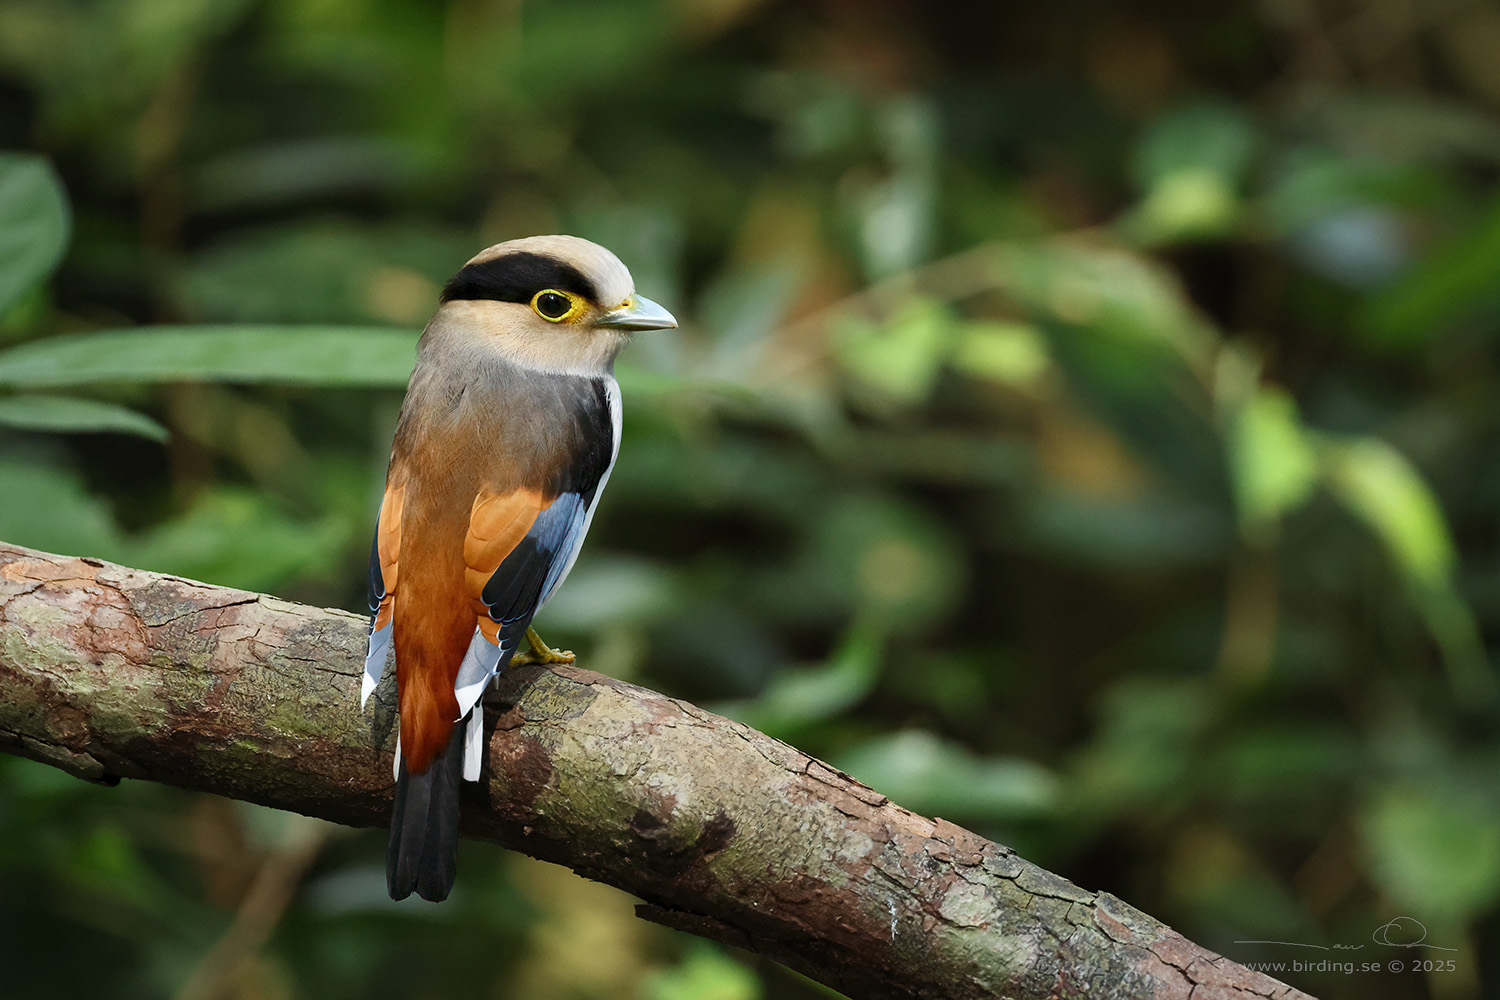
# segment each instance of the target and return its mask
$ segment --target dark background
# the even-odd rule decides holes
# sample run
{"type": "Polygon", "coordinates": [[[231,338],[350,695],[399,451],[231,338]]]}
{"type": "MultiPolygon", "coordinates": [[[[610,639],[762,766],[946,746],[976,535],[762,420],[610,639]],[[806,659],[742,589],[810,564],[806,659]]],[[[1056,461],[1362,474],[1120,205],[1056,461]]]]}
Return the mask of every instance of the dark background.
{"type": "MultiPolygon", "coordinates": [[[[353,609],[363,607],[364,559],[410,350],[327,364],[328,326],[420,329],[446,277],[482,246],[524,234],[569,231],[611,246],[683,327],[639,336],[621,363],[627,437],[583,558],[538,625],[590,666],[708,705],[822,756],[909,807],[972,827],[1087,888],[1109,890],[1238,962],[1405,961],[1404,973],[1282,972],[1284,980],[1324,997],[1480,998],[1500,983],[1500,754],[1494,656],[1500,633],[1500,198],[1500,9],[1468,0],[968,3],[580,0],[4,0],[0,5],[0,146],[0,270],[0,539],[353,609]],[[173,366],[177,324],[240,324],[192,378],[173,366]],[[97,330],[125,331],[45,384],[20,364],[97,330]],[[1400,916],[1398,940],[1437,948],[1391,949],[1371,936],[1400,916]]],[[[455,897],[440,907],[384,899],[382,837],[143,783],[96,789],[33,762],[0,759],[0,983],[14,996],[481,997],[737,1000],[824,995],[781,969],[640,923],[623,895],[493,847],[465,845],[455,897]],[[233,923],[256,879],[282,874],[294,892],[263,941],[233,923]]]]}

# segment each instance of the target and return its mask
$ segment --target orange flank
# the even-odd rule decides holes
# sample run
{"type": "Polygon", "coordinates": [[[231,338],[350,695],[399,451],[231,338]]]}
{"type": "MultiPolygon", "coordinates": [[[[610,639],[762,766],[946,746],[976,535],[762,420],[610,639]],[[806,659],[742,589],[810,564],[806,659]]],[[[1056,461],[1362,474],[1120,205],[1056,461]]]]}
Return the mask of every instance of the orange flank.
{"type": "Polygon", "coordinates": [[[497,624],[491,620],[481,598],[483,587],[552,501],[533,489],[520,489],[505,493],[482,490],[474,497],[466,526],[459,508],[425,512],[419,505],[403,508],[404,488],[388,489],[381,516],[379,548],[382,572],[388,591],[376,619],[393,616],[402,752],[409,773],[424,774],[446,748],[459,711],[453,687],[477,622],[487,640],[497,642],[497,624]],[[403,549],[405,556],[399,571],[399,600],[395,600],[396,562],[403,549]]]}
{"type": "Polygon", "coordinates": [[[401,517],[404,495],[404,486],[388,485],[384,495],[379,515],[377,541],[377,548],[384,592],[371,629],[377,630],[389,624],[393,614],[397,582],[401,532],[401,517]]]}
{"type": "Polygon", "coordinates": [[[470,516],[469,531],[464,543],[465,583],[473,611],[484,637],[492,643],[498,644],[498,623],[491,619],[482,600],[482,590],[504,560],[527,534],[539,513],[549,507],[552,501],[536,490],[518,489],[504,494],[483,491],[476,496],[470,516]]]}

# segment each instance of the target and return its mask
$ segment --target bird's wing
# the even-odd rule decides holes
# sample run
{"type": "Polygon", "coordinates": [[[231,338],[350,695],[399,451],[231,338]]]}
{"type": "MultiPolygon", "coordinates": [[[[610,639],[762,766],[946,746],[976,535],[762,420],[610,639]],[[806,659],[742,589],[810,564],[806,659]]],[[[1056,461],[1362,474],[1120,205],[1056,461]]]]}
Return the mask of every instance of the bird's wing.
{"type": "Polygon", "coordinates": [[[537,609],[566,568],[570,566],[581,544],[593,490],[586,496],[571,491],[550,499],[535,490],[518,490],[505,494],[482,492],[475,501],[464,548],[466,589],[476,611],[476,628],[454,682],[460,720],[469,716],[465,745],[464,778],[471,781],[479,778],[482,747],[482,720],[479,712],[471,712],[489,682],[509,662],[537,609]]]}
{"type": "Polygon", "coordinates": [[[551,555],[533,536],[540,518],[543,536],[551,519],[544,516],[555,501],[536,489],[519,489],[506,493],[482,491],[474,498],[464,549],[466,591],[474,604],[479,628],[492,644],[500,645],[505,638],[513,638],[516,622],[533,614],[536,602],[526,602],[525,595],[550,567],[551,555]]]}
{"type": "Polygon", "coordinates": [[[613,378],[589,379],[579,387],[570,457],[546,489],[514,489],[504,493],[482,490],[474,499],[465,546],[466,588],[476,613],[476,630],[454,684],[462,718],[477,701],[485,685],[509,660],[531,620],[570,571],[589,527],[597,498],[605,485],[617,454],[621,425],[618,387],[613,378]]]}
{"type": "Polygon", "coordinates": [[[373,616],[361,692],[361,708],[365,705],[383,673],[391,638],[401,534],[401,514],[404,496],[404,484],[388,483],[377,520],[375,535],[372,541],[369,574],[369,605],[373,616]]]}

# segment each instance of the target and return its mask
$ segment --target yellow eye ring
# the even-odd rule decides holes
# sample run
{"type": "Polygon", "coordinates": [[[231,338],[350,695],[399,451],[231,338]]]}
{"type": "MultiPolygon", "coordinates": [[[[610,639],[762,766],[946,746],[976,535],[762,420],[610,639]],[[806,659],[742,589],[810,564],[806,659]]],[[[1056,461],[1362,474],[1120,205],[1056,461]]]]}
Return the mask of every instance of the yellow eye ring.
{"type": "Polygon", "coordinates": [[[556,323],[568,320],[576,316],[583,306],[582,300],[574,294],[554,289],[545,289],[536,293],[530,301],[531,308],[540,317],[549,322],[556,323]]]}

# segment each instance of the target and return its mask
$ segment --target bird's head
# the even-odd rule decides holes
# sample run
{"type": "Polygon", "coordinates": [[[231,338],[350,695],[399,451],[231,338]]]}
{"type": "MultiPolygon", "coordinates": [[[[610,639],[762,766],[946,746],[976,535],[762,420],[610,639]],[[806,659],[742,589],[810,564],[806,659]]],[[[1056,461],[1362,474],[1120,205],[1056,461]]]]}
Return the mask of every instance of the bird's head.
{"type": "Polygon", "coordinates": [[[592,374],[608,370],[632,331],[671,328],[678,325],[667,309],[636,293],[630,273],[614,254],[599,245],[577,237],[558,235],[522,238],[492,246],[472,258],[444,287],[440,306],[428,331],[460,337],[471,345],[482,344],[515,361],[539,370],[592,374]]]}

